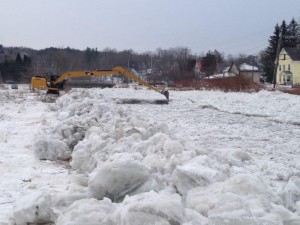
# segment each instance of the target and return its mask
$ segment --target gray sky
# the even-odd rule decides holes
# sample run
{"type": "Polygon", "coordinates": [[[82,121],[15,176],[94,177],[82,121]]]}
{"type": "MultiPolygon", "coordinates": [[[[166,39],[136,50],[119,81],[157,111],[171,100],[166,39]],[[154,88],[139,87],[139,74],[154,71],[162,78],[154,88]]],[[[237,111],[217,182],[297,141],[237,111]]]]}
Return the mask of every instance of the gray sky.
{"type": "Polygon", "coordinates": [[[216,49],[226,54],[255,54],[268,45],[268,38],[273,34],[275,23],[281,23],[284,19],[289,23],[293,17],[300,23],[300,0],[25,0],[0,0],[1,4],[0,17],[0,44],[7,46],[20,46],[41,49],[48,47],[69,47],[83,50],[89,47],[98,49],[111,48],[118,50],[131,49],[137,52],[155,51],[159,47],[165,49],[176,47],[189,47],[193,53],[198,54],[216,49]]]}

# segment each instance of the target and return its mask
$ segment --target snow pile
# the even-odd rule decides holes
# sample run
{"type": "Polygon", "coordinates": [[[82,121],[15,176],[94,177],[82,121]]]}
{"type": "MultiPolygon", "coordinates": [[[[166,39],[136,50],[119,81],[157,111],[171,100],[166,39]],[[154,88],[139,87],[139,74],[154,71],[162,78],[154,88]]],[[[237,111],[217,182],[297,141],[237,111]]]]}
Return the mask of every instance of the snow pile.
{"type": "MultiPolygon", "coordinates": [[[[16,203],[15,212],[17,224],[44,222],[60,224],[128,224],[132,225],[155,224],[177,224],[192,225],[196,224],[233,225],[264,224],[268,225],[299,224],[300,204],[300,182],[295,172],[286,174],[285,179],[287,183],[282,190],[275,188],[269,178],[265,179],[264,175],[271,172],[275,166],[271,163],[262,165],[254,163],[254,159],[264,147],[271,152],[266,145],[259,146],[259,151],[252,151],[250,144],[240,149],[237,145],[242,138],[261,140],[247,128],[249,118],[262,118],[276,123],[296,123],[300,121],[293,107],[298,99],[288,97],[283,94],[273,93],[272,98],[286,99],[287,106],[285,112],[275,105],[262,107],[271,94],[265,92],[249,95],[240,103],[242,93],[221,94],[217,92],[209,92],[209,100],[190,94],[180,102],[180,109],[177,116],[166,117],[168,124],[159,121],[157,114],[168,110],[168,105],[148,107],[115,104],[114,96],[123,92],[112,89],[108,90],[85,90],[77,89],[59,98],[56,103],[50,105],[50,109],[57,121],[53,121],[43,130],[44,136],[36,140],[34,145],[35,153],[39,159],[56,160],[70,160],[70,164],[76,172],[76,183],[83,186],[80,193],[67,194],[63,197],[56,194],[39,194],[22,198],[16,203]],[[185,122],[193,119],[200,124],[203,131],[199,142],[189,143],[192,131],[187,125],[187,135],[182,131],[177,135],[172,130],[181,125],[179,120],[184,112],[197,114],[209,111],[215,118],[206,117],[215,125],[201,123],[201,117],[186,118],[185,122]],[[226,114],[230,120],[225,126],[241,123],[236,115],[244,116],[244,130],[235,125],[233,134],[226,129],[222,130],[222,135],[213,135],[219,128],[213,120],[226,114]],[[219,141],[221,147],[206,145],[204,149],[194,143],[208,143],[211,137],[219,141]],[[235,141],[229,149],[221,145],[231,140],[235,141]],[[139,111],[134,111],[139,107],[139,111]]],[[[149,93],[142,90],[136,90],[146,98],[149,93]]],[[[134,90],[126,90],[123,95],[127,97],[134,90]]],[[[183,96],[188,93],[179,93],[183,96]]]]}
{"type": "MultiPolygon", "coordinates": [[[[44,137],[40,138],[40,140],[36,142],[34,147],[36,155],[40,158],[51,160],[57,160],[58,158],[57,154],[58,152],[67,159],[71,157],[71,152],[74,147],[79,141],[83,139],[87,130],[92,126],[98,125],[100,118],[104,117],[103,120],[105,120],[106,112],[110,111],[108,104],[94,106],[93,98],[92,94],[86,91],[80,93],[74,92],[70,93],[70,98],[60,98],[56,105],[49,106],[52,111],[56,111],[60,110],[57,115],[57,118],[61,121],[54,127],[50,128],[46,128],[44,137]],[[60,149],[57,144],[63,142],[65,143],[60,149]],[[79,97],[83,100],[76,104],[74,102],[78,101],[79,97]],[[57,140],[55,144],[54,138],[57,140]]],[[[107,116],[113,116],[111,113],[107,116]]],[[[100,95],[95,97],[101,97],[100,95]]]]}

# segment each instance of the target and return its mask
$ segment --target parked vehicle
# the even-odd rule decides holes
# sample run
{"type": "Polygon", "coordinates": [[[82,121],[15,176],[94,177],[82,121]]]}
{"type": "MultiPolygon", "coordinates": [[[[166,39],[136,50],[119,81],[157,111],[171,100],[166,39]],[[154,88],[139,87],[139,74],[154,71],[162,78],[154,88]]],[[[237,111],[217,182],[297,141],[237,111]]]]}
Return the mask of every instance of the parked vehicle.
{"type": "Polygon", "coordinates": [[[11,84],[11,89],[18,89],[18,84],[14,83],[15,84],[11,84]]]}

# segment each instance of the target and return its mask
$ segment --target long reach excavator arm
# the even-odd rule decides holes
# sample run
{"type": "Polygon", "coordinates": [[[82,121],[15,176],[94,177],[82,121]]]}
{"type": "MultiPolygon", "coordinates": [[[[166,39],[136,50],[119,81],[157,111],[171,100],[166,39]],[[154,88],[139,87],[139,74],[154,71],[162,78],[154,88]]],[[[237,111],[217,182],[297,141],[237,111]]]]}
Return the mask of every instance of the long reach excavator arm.
{"type": "Polygon", "coordinates": [[[57,93],[62,90],[64,90],[64,85],[67,79],[70,78],[80,77],[93,76],[101,76],[118,75],[122,75],[136,81],[137,82],[157,92],[163,94],[168,100],[169,98],[169,93],[167,90],[159,91],[158,89],[151,85],[146,82],[126,69],[122,67],[115,67],[111,70],[103,70],[81,71],[73,71],[65,72],[59,76],[56,80],[47,80],[46,78],[42,77],[32,77],[31,84],[31,88],[34,92],[35,89],[41,89],[46,90],[50,93],[57,93]]]}

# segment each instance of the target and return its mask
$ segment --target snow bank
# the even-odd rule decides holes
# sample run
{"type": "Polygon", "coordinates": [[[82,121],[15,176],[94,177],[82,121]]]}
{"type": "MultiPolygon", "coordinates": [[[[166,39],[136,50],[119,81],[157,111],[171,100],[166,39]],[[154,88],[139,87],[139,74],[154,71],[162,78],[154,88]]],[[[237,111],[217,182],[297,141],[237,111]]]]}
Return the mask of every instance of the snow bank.
{"type": "MultiPolygon", "coordinates": [[[[50,129],[46,126],[44,133],[51,138],[44,139],[44,137],[40,137],[35,144],[35,151],[37,155],[42,155],[46,159],[51,160],[55,160],[58,158],[52,157],[56,154],[55,149],[57,148],[47,148],[46,146],[52,145],[54,141],[53,140],[54,138],[65,143],[60,153],[67,156],[72,152],[74,147],[83,139],[87,131],[90,127],[99,125],[99,123],[109,119],[109,117],[113,117],[113,113],[112,115],[109,104],[94,104],[93,98],[97,96],[93,96],[91,92],[83,91],[79,93],[77,92],[72,92],[67,97],[63,97],[58,100],[56,105],[50,105],[50,110],[57,111],[57,117],[59,121],[56,125],[50,129]],[[78,98],[82,98],[82,101],[78,102],[78,98]],[[44,153],[47,151],[47,154],[44,153]]],[[[102,96],[98,96],[99,98],[102,96]]]]}
{"type": "MultiPolygon", "coordinates": [[[[52,194],[44,212],[38,219],[35,215],[36,203],[22,208],[21,203],[16,207],[15,216],[21,215],[22,220],[18,223],[42,221],[49,219],[59,224],[80,224],[84,222],[92,224],[177,224],[192,225],[196,224],[233,225],[261,224],[272,225],[299,223],[298,213],[300,208],[299,197],[299,182],[297,177],[292,178],[289,172],[285,180],[289,180],[284,189],[280,191],[272,186],[274,177],[266,179],[260,176],[274,168],[271,163],[255,165],[264,150],[272,152],[264,142],[253,150],[250,145],[241,147],[236,144],[241,138],[250,139],[256,144],[255,140],[260,140],[257,133],[252,134],[246,123],[251,118],[262,118],[277,123],[296,123],[300,121],[293,106],[299,100],[282,94],[272,93],[272,99],[282,99],[286,107],[286,113],[274,104],[268,107],[264,106],[271,93],[265,92],[249,95],[241,102],[241,93],[222,94],[215,92],[209,92],[210,98],[199,98],[199,96],[184,92],[180,98],[169,104],[177,104],[177,114],[164,115],[168,124],[159,120],[158,115],[161,111],[166,114],[169,108],[140,107],[138,112],[135,107],[113,103],[115,96],[123,92],[125,99],[133,90],[120,91],[116,90],[85,90],[77,89],[59,98],[55,104],[50,105],[50,109],[57,121],[53,121],[43,131],[44,135],[35,142],[35,152],[38,158],[52,160],[71,159],[70,164],[77,174],[76,182],[84,187],[80,200],[72,197],[61,197],[69,200],[55,201],[52,194]],[[221,136],[213,136],[219,128],[214,120],[225,115],[240,115],[245,123],[242,130],[238,125],[242,122],[236,117],[224,125],[236,124],[237,131],[233,136],[225,128],[221,136]],[[198,131],[179,123],[185,111],[195,110],[195,119],[187,122],[199,124],[207,136],[197,136],[200,140],[190,143],[190,134],[198,131]],[[219,143],[219,147],[205,145],[212,136],[219,143]],[[183,130],[177,135],[172,131],[177,126],[183,126],[188,131],[183,130]],[[211,116],[203,118],[197,116],[207,110],[211,116]],[[211,119],[213,125],[203,124],[203,120],[211,119]],[[224,144],[232,139],[234,140],[230,148],[224,144]]],[[[42,195],[30,198],[42,205],[47,197],[42,195]]],[[[149,99],[149,92],[142,96],[149,99]]]]}

